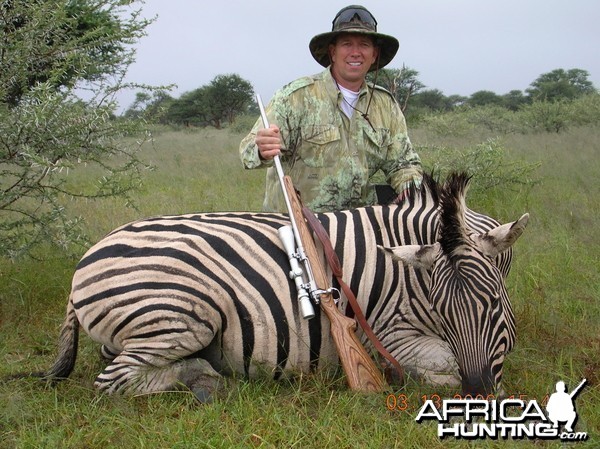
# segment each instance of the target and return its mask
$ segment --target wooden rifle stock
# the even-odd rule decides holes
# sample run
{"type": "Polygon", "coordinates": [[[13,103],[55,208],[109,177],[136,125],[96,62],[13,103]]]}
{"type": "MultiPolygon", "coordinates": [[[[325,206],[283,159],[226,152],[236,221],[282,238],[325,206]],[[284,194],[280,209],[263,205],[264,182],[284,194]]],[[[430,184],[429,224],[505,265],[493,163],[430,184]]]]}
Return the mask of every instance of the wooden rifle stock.
{"type": "Polygon", "coordinates": [[[331,281],[327,276],[314,242],[312,234],[305,221],[301,205],[290,177],[284,175],[284,185],[289,197],[292,209],[305,252],[311,266],[315,282],[318,288],[324,291],[320,296],[320,306],[330,321],[331,333],[335,345],[350,388],[354,390],[368,392],[382,392],[386,386],[383,376],[363,346],[355,333],[357,325],[355,320],[347,317],[340,312],[330,292],[326,291],[330,285],[331,281]]]}

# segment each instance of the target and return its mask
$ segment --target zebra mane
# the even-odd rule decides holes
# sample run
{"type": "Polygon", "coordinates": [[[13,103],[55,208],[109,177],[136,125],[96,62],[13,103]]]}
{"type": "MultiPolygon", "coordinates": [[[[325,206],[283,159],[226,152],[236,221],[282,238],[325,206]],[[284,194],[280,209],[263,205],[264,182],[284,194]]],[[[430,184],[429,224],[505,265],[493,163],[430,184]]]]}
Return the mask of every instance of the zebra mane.
{"type": "Polygon", "coordinates": [[[419,204],[430,204],[439,210],[439,241],[444,253],[451,258],[458,255],[458,250],[468,244],[465,217],[466,207],[465,198],[471,176],[463,172],[453,172],[449,174],[444,182],[440,181],[438,172],[423,173],[423,178],[421,186],[411,184],[404,196],[400,196],[394,203],[401,206],[406,205],[415,206],[419,204]]]}
{"type": "Polygon", "coordinates": [[[435,205],[439,204],[439,195],[440,189],[438,177],[434,172],[430,173],[423,173],[422,183],[420,186],[414,183],[410,184],[404,195],[399,195],[391,204],[401,205],[405,203],[412,204],[418,201],[420,196],[421,202],[425,202],[427,196],[428,194],[435,205]]]}
{"type": "Polygon", "coordinates": [[[444,184],[440,186],[439,196],[440,200],[439,204],[440,210],[440,242],[443,252],[452,259],[452,257],[458,254],[458,250],[468,244],[465,217],[466,207],[465,198],[471,176],[464,173],[451,173],[446,180],[444,184]]]}

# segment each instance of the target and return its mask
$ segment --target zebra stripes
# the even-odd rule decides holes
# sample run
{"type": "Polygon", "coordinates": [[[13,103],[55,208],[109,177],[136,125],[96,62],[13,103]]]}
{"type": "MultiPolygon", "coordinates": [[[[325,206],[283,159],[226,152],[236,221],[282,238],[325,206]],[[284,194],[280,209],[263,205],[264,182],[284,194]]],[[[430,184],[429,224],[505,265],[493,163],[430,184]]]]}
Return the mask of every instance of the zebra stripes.
{"type": "MultiPolygon", "coordinates": [[[[329,333],[329,323],[316,307],[316,318],[306,321],[299,316],[295,287],[288,275],[289,265],[276,231],[288,222],[284,214],[236,212],[157,217],[132,223],[113,231],[83,256],[74,275],[65,323],[62,330],[59,358],[46,377],[55,379],[68,376],[74,365],[78,322],[91,338],[102,344],[102,355],[111,361],[94,384],[106,392],[146,392],[168,390],[182,383],[204,398],[218,385],[221,376],[237,373],[250,377],[266,374],[275,378],[337,365],[337,355],[329,333]]],[[[442,186],[428,176],[421,190],[415,190],[403,204],[371,207],[317,215],[331,235],[332,243],[342,262],[345,279],[354,290],[368,320],[385,347],[409,370],[430,383],[460,385],[467,390],[491,390],[499,384],[504,353],[511,349],[514,339],[514,320],[503,281],[510,267],[510,246],[523,229],[527,219],[500,227],[496,221],[463,208],[467,177],[456,175],[442,186]],[[454,233],[462,244],[441,245],[454,233]],[[506,234],[511,228],[516,236],[506,244],[506,234]]],[[[347,298],[341,297],[340,308],[345,308],[347,298]]]]}

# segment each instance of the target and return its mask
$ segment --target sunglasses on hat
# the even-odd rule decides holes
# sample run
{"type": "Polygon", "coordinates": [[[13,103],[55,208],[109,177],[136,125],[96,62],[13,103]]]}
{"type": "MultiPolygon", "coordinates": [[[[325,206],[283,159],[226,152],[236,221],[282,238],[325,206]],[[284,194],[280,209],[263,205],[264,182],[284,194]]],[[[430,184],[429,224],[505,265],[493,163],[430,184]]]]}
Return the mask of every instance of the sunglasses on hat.
{"type": "Polygon", "coordinates": [[[343,9],[337,14],[332,23],[332,31],[337,31],[356,26],[356,22],[359,22],[363,27],[372,31],[377,31],[377,22],[370,12],[362,7],[356,6],[350,6],[343,9]]]}

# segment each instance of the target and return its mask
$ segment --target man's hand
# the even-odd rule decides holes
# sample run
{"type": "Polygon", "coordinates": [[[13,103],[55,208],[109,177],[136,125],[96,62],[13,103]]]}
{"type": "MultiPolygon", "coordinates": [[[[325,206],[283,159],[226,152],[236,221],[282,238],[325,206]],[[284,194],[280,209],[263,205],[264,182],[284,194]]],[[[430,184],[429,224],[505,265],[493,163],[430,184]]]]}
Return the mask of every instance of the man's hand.
{"type": "Polygon", "coordinates": [[[259,153],[259,157],[264,160],[269,160],[280,154],[282,145],[281,137],[279,128],[272,123],[268,129],[259,129],[255,140],[259,153]]]}

